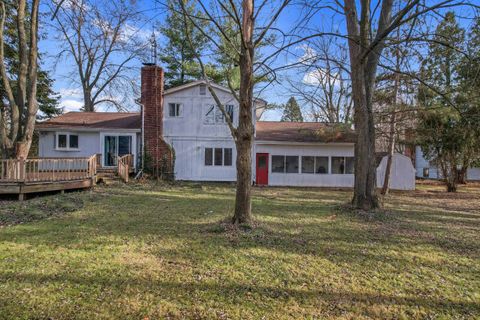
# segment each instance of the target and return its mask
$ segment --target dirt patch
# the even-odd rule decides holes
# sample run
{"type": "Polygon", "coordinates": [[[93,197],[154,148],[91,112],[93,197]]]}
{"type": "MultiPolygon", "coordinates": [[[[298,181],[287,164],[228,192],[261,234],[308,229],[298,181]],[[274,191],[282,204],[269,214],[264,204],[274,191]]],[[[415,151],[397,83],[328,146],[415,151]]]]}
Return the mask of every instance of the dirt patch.
{"type": "Polygon", "coordinates": [[[53,217],[62,216],[68,213],[76,211],[80,209],[84,206],[84,198],[86,196],[79,193],[70,193],[63,195],[58,195],[43,197],[21,202],[15,201],[2,201],[0,204],[0,227],[10,226],[40,220],[47,219],[53,217]]]}

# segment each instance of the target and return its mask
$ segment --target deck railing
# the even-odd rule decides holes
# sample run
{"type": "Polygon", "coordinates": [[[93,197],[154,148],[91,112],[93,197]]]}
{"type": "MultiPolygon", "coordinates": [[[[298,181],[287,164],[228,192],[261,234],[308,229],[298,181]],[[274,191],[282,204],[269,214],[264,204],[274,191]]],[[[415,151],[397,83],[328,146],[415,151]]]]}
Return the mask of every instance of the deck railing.
{"type": "Polygon", "coordinates": [[[129,180],[130,168],[133,168],[133,159],[134,159],[132,154],[128,154],[118,158],[118,174],[123,181],[126,182],[129,180]]]}
{"type": "Polygon", "coordinates": [[[96,174],[97,168],[96,155],[86,158],[41,158],[0,160],[0,182],[48,182],[78,180],[93,178],[96,174]]]}

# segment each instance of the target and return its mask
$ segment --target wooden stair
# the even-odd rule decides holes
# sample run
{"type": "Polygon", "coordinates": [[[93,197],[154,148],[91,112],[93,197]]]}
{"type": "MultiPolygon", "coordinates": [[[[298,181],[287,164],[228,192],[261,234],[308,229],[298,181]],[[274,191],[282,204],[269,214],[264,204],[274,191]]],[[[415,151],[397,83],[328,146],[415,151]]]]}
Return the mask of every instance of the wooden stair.
{"type": "Polygon", "coordinates": [[[117,169],[113,168],[98,168],[97,170],[97,174],[96,179],[97,183],[102,182],[106,185],[108,185],[119,182],[121,180],[117,173],[117,169]]]}

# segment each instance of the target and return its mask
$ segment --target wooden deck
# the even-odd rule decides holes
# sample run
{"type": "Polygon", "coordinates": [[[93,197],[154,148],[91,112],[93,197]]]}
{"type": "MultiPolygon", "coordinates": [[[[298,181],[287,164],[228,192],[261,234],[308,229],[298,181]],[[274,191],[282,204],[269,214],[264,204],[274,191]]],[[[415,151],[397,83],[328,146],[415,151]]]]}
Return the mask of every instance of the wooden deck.
{"type": "Polygon", "coordinates": [[[54,158],[20,159],[0,160],[0,194],[18,194],[20,200],[23,200],[25,194],[51,191],[62,191],[72,189],[90,188],[94,186],[96,182],[97,166],[97,156],[95,155],[88,158],[54,158]]]}

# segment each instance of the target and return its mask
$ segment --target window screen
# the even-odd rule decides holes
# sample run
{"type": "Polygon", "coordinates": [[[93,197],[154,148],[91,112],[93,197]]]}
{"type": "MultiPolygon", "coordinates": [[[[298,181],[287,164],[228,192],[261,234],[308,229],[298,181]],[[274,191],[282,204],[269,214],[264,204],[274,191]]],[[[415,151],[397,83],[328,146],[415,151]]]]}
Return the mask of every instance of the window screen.
{"type": "Polygon", "coordinates": [[[213,149],[211,148],[205,148],[205,166],[212,166],[213,164],[213,149]]]}
{"type": "Polygon", "coordinates": [[[310,156],[302,156],[302,173],[314,173],[314,157],[310,156]]]}
{"type": "Polygon", "coordinates": [[[318,174],[328,174],[329,170],[329,158],[327,157],[316,157],[315,160],[315,172],[318,174]]]}
{"type": "Polygon", "coordinates": [[[284,173],[285,171],[285,156],[272,155],[272,172],[277,173],[284,173]]]}
{"type": "Polygon", "coordinates": [[[286,156],[286,172],[289,173],[298,173],[299,171],[299,157],[297,156],[286,156]]]}
{"type": "Polygon", "coordinates": [[[231,166],[232,164],[232,149],[230,148],[225,148],[224,151],[224,166],[231,166]]]}

